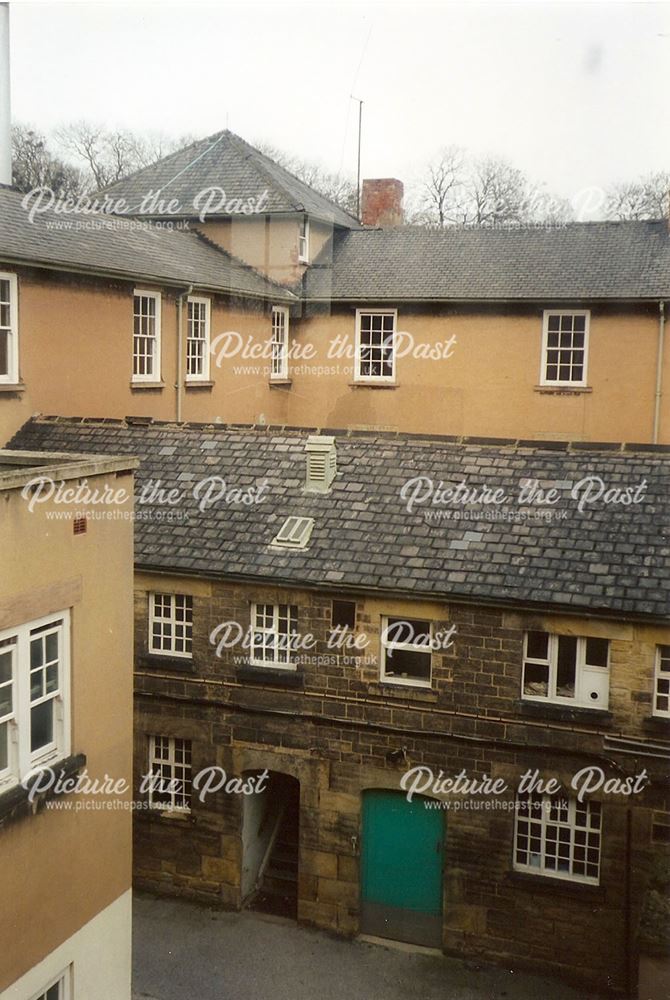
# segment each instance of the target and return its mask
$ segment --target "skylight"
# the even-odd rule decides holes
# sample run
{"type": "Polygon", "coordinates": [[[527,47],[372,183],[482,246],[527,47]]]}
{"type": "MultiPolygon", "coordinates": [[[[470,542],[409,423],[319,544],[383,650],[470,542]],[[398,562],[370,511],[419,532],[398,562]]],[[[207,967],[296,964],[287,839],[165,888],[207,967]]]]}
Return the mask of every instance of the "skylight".
{"type": "Polygon", "coordinates": [[[283,524],[280,530],[273,540],[272,544],[283,547],[299,549],[305,548],[310,539],[314,525],[314,519],[307,517],[289,516],[283,524]]]}

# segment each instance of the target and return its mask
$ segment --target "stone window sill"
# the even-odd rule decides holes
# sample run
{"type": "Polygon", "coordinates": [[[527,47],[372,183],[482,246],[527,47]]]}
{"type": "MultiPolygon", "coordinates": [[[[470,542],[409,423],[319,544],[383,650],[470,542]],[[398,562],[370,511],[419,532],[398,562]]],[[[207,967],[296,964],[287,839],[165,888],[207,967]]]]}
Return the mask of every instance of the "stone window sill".
{"type": "Polygon", "coordinates": [[[534,391],[541,394],[560,395],[578,395],[592,393],[593,389],[589,386],[569,386],[535,385],[534,391]]]}
{"type": "Polygon", "coordinates": [[[191,658],[146,653],[137,657],[136,666],[142,668],[153,670],[180,673],[188,673],[192,674],[196,672],[196,666],[194,662],[191,658]]]}
{"type": "Polygon", "coordinates": [[[268,384],[270,388],[276,387],[281,388],[287,388],[291,387],[293,383],[291,378],[285,379],[269,379],[268,384]]]}
{"type": "Polygon", "coordinates": [[[186,811],[170,810],[162,810],[155,808],[138,809],[134,814],[135,818],[141,821],[166,823],[172,823],[184,825],[195,825],[196,820],[191,810],[186,811]]]}
{"type": "Polygon", "coordinates": [[[573,707],[555,704],[551,702],[544,703],[519,700],[516,705],[518,713],[524,716],[550,719],[560,721],[596,725],[602,728],[611,728],[613,721],[613,715],[610,711],[578,706],[573,707]]]}
{"type": "Polygon", "coordinates": [[[185,380],[184,387],[187,391],[192,390],[211,390],[215,385],[214,381],[208,380],[193,380],[191,381],[185,380]]]}
{"type": "MultiPolygon", "coordinates": [[[[12,787],[0,795],[0,829],[14,822],[35,815],[43,809],[46,802],[56,797],[56,793],[51,789],[38,793],[32,802],[29,800],[30,784],[27,789],[20,784],[12,787]]],[[[86,757],[83,753],[70,756],[48,766],[58,778],[70,778],[80,775],[86,764],[86,757]]]]}
{"type": "Polygon", "coordinates": [[[359,388],[381,390],[392,390],[398,388],[398,384],[393,382],[358,381],[349,382],[349,386],[353,388],[359,388]]]}
{"type": "Polygon", "coordinates": [[[243,683],[257,684],[271,687],[304,688],[304,678],[302,672],[280,668],[261,667],[250,664],[246,664],[236,667],[236,679],[243,683]]]}
{"type": "Polygon", "coordinates": [[[594,901],[605,899],[605,891],[602,886],[565,878],[558,878],[541,874],[535,874],[513,870],[507,872],[506,877],[507,881],[519,886],[528,888],[532,893],[537,894],[545,893],[554,896],[558,894],[581,897],[590,903],[594,901]]]}
{"type": "Polygon", "coordinates": [[[18,383],[0,383],[0,394],[4,394],[14,396],[19,395],[27,390],[24,383],[20,382],[18,383]]]}
{"type": "Polygon", "coordinates": [[[130,381],[130,387],[131,391],[160,391],[165,387],[165,383],[161,381],[155,382],[138,382],[130,381]]]}
{"type": "Polygon", "coordinates": [[[386,683],[380,681],[368,683],[368,694],[386,698],[391,697],[407,700],[436,703],[438,699],[437,693],[431,689],[426,687],[390,682],[386,683]]]}

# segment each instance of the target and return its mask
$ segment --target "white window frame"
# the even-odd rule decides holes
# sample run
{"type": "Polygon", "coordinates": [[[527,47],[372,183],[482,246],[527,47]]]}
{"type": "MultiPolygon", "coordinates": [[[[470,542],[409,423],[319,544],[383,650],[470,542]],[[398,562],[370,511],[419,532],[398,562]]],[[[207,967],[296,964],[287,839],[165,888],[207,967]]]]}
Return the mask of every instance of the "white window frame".
{"type": "Polygon", "coordinates": [[[588,385],[588,371],[590,320],[590,310],[546,309],[543,313],[542,343],[540,381],[540,385],[548,387],[583,388],[588,385]],[[556,316],[568,316],[574,317],[581,316],[585,318],[583,357],[583,372],[581,380],[562,380],[558,378],[554,380],[547,379],[547,368],[549,325],[549,317],[556,316]]]}
{"type": "MultiPolygon", "coordinates": [[[[297,635],[298,610],[296,605],[280,603],[259,602],[251,604],[251,638],[250,661],[252,665],[273,669],[296,670],[297,666],[295,662],[291,660],[292,651],[290,642],[286,643],[287,648],[282,650],[282,644],[279,640],[282,635],[297,635]],[[273,636],[275,640],[272,645],[273,659],[268,659],[263,657],[258,651],[266,648],[265,643],[258,642],[258,636],[273,636]],[[263,608],[272,608],[272,621],[270,625],[258,625],[259,614],[263,608]],[[289,632],[282,633],[279,628],[280,619],[288,620],[289,632]],[[286,615],[280,615],[281,608],[286,608],[286,615]]],[[[262,613],[267,617],[267,612],[262,613]]]]}
{"type": "Polygon", "coordinates": [[[521,671],[521,700],[563,705],[579,708],[588,708],[598,711],[607,711],[609,703],[609,686],[611,642],[604,637],[566,636],[576,639],[575,670],[575,697],[566,697],[556,694],[557,684],[559,639],[565,636],[555,633],[549,633],[541,629],[530,629],[524,633],[522,666],[521,671]],[[530,694],[525,693],[525,663],[548,666],[548,695],[530,694]],[[607,660],[607,667],[588,664],[586,660],[587,639],[601,638],[608,643],[607,660]],[[527,653],[529,632],[539,632],[548,635],[547,658],[529,657],[527,653]],[[595,683],[603,684],[607,677],[606,694],[602,701],[598,703],[588,697],[587,688],[595,683]]]}
{"type": "Polygon", "coordinates": [[[156,383],[161,381],[161,310],[162,298],[160,292],[139,288],[135,288],[133,294],[133,338],[132,361],[132,383],[156,383]],[[152,374],[136,374],[135,369],[135,361],[137,356],[135,350],[135,334],[136,298],[148,298],[153,300],[155,304],[155,330],[153,338],[152,365],[152,374]]]}
{"type": "MultiPolygon", "coordinates": [[[[401,615],[390,615],[381,617],[382,630],[380,636],[380,679],[385,683],[426,688],[432,688],[432,652],[433,626],[432,622],[426,619],[417,619],[413,618],[410,620],[426,622],[428,628],[427,633],[430,641],[427,649],[425,643],[388,641],[387,636],[390,621],[406,621],[410,619],[401,615]],[[393,673],[387,673],[387,650],[407,651],[420,653],[429,657],[430,670],[429,679],[401,677],[393,673]]],[[[389,662],[392,666],[392,655],[389,662]]]]}
{"type": "Polygon", "coordinates": [[[653,704],[652,714],[659,717],[670,718],[670,690],[666,691],[660,691],[659,688],[661,683],[670,685],[670,644],[660,644],[656,646],[654,677],[653,704]],[[668,702],[668,709],[662,709],[658,707],[658,698],[665,698],[668,702]],[[667,669],[662,671],[662,665],[667,662],[667,669]],[[663,655],[663,650],[667,650],[667,654],[663,655]]]}
{"type": "Polygon", "coordinates": [[[49,981],[47,985],[39,990],[39,992],[32,997],[31,1000],[42,1000],[51,989],[57,985],[59,989],[57,1000],[71,1000],[72,996],[72,992],[71,988],[72,982],[72,964],[58,975],[49,981]]]}
{"type": "Polygon", "coordinates": [[[270,381],[287,380],[289,376],[289,307],[273,306],[271,316],[272,329],[271,340],[270,375],[270,381]],[[281,348],[275,357],[275,347],[281,348]],[[279,363],[275,364],[278,359],[279,363]]]}
{"type": "MultiPolygon", "coordinates": [[[[3,717],[8,725],[8,765],[0,774],[0,790],[15,786],[35,771],[69,755],[71,742],[70,721],[70,679],[71,663],[70,640],[70,611],[65,610],[0,631],[0,641],[15,639],[11,646],[0,647],[0,651],[9,648],[14,651],[12,658],[12,685],[13,703],[12,712],[3,717]],[[58,636],[58,684],[55,690],[46,693],[36,700],[36,704],[53,701],[53,740],[49,743],[31,752],[31,688],[32,676],[30,655],[32,638],[31,633],[37,630],[54,631],[58,636]],[[46,630],[51,624],[55,628],[46,630]]],[[[46,687],[46,671],[42,677],[46,687]]]]}
{"type": "Polygon", "coordinates": [[[299,222],[298,239],[298,259],[299,263],[309,263],[310,224],[308,216],[304,216],[299,222]]]}
{"type": "Polygon", "coordinates": [[[171,658],[193,659],[193,598],[191,594],[167,592],[152,592],[148,595],[149,604],[148,615],[148,650],[151,655],[163,656],[171,658]],[[171,628],[170,649],[155,648],[153,625],[158,622],[170,624],[171,628]],[[182,623],[185,627],[190,624],[191,637],[183,636],[184,644],[189,643],[190,649],[183,651],[175,649],[177,641],[176,630],[182,623]],[[177,598],[190,601],[190,622],[187,617],[182,620],[177,618],[177,598]],[[170,601],[170,616],[156,614],[156,598],[170,601]]]}
{"type": "Polygon", "coordinates": [[[581,804],[573,797],[560,799],[562,818],[552,819],[550,810],[551,796],[534,794],[521,796],[529,801],[529,817],[524,816],[518,806],[521,797],[516,799],[513,851],[513,870],[540,876],[579,882],[587,884],[599,884],[602,853],[602,809],[599,803],[586,800],[581,804]],[[548,838],[549,828],[569,832],[564,841],[568,855],[568,871],[550,867],[548,846],[554,842],[553,836],[548,838]],[[596,876],[574,871],[575,865],[583,866],[586,861],[575,856],[588,849],[598,851],[598,872],[596,876]],[[541,841],[539,853],[530,853],[531,835],[541,841]],[[520,852],[532,856],[537,862],[530,863],[517,860],[520,852]],[[520,839],[528,836],[528,849],[522,849],[520,839]],[[598,814],[598,825],[591,825],[591,818],[598,814]],[[586,817],[586,825],[577,820],[586,817]],[[589,841],[590,836],[597,840],[597,844],[589,841]]]}
{"type": "Polygon", "coordinates": [[[376,384],[380,383],[395,384],[396,380],[396,346],[395,342],[397,334],[398,309],[356,309],[354,382],[376,384]],[[393,338],[391,359],[392,369],[392,375],[370,375],[361,373],[361,352],[362,348],[361,337],[361,326],[362,316],[393,316],[393,338]]]}
{"type": "Polygon", "coordinates": [[[169,769],[169,777],[162,779],[174,785],[163,790],[150,784],[148,792],[149,804],[165,813],[174,813],[187,814],[191,812],[191,798],[193,773],[192,762],[192,740],[157,734],[149,736],[149,775],[156,777],[154,767],[165,767],[169,769]],[[188,753],[188,762],[177,760],[177,743],[184,745],[180,749],[188,753]],[[158,741],[167,741],[167,757],[158,756],[158,741]],[[171,799],[168,805],[163,800],[167,795],[171,799]],[[183,769],[183,774],[177,777],[177,769],[183,769]],[[181,782],[183,787],[177,787],[175,782],[181,782]]]}
{"type": "Polygon", "coordinates": [[[8,330],[7,346],[8,354],[8,374],[0,374],[0,384],[16,385],[19,381],[19,336],[18,313],[18,283],[16,274],[8,272],[0,272],[0,281],[7,281],[9,285],[9,327],[2,326],[1,330],[8,330]]]}
{"type": "Polygon", "coordinates": [[[210,377],[210,342],[211,320],[211,301],[208,297],[188,296],[186,302],[187,322],[186,351],[186,370],[185,379],[187,383],[209,381],[210,377]],[[189,344],[204,344],[202,372],[198,373],[189,373],[189,344]],[[204,320],[204,338],[191,335],[194,324],[190,315],[189,305],[204,306],[205,311],[204,320]]]}

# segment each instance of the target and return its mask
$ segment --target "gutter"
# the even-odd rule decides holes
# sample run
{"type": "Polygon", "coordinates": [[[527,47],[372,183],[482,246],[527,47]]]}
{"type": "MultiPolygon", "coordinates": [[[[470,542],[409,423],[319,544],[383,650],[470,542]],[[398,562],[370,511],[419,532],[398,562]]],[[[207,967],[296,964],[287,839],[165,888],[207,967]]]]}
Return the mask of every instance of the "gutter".
{"type": "Polygon", "coordinates": [[[659,299],[659,322],[657,354],[656,375],[656,384],[654,404],[654,418],[652,443],[657,444],[658,442],[662,396],[664,342],[665,332],[665,302],[659,299]]]}
{"type": "MultiPolygon", "coordinates": [[[[97,277],[119,281],[140,282],[150,285],[158,285],[164,288],[177,289],[183,286],[183,279],[170,278],[158,275],[148,275],[136,272],[117,271],[100,268],[88,268],[67,263],[44,262],[33,258],[17,257],[0,253],[0,260],[7,265],[92,277],[97,277]]],[[[252,292],[245,290],[239,290],[230,285],[224,287],[198,282],[196,287],[204,292],[221,295],[228,295],[255,301],[259,299],[273,303],[280,299],[283,292],[287,302],[299,301],[289,289],[278,285],[276,294],[271,295],[265,292],[252,292]]]]}
{"type": "Polygon", "coordinates": [[[257,586],[275,586],[336,595],[346,592],[363,597],[370,596],[406,599],[418,602],[491,608],[498,611],[534,614],[551,614],[600,621],[613,620],[619,624],[630,625],[657,625],[668,626],[668,617],[662,614],[639,612],[604,607],[588,608],[579,606],[526,601],[515,598],[457,594],[452,590],[443,593],[435,590],[426,592],[402,588],[379,587],[371,584],[356,584],[345,581],[327,582],[302,581],[276,575],[251,575],[239,573],[216,573],[208,569],[169,568],[134,562],[134,574],[138,574],[233,583],[253,584],[257,586]]]}
{"type": "Polygon", "coordinates": [[[182,370],[183,354],[183,299],[192,294],[194,287],[191,283],[187,288],[178,294],[176,298],[177,322],[177,338],[176,381],[175,385],[176,395],[176,413],[175,418],[177,423],[181,423],[182,417],[183,389],[183,374],[182,370]]]}

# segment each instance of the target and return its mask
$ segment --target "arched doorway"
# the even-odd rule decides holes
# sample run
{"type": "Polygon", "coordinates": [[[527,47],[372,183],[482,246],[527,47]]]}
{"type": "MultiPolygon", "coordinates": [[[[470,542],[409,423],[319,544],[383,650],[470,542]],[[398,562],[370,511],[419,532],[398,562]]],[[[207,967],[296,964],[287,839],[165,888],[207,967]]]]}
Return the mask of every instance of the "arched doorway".
{"type": "MultiPolygon", "coordinates": [[[[296,919],[297,913],[300,785],[298,780],[287,774],[271,771],[262,791],[244,798],[242,824],[242,858],[241,889],[242,905],[248,908],[296,919]]],[[[250,775],[259,772],[245,772],[250,775]]]]}
{"type": "Polygon", "coordinates": [[[442,947],[444,815],[437,801],[415,796],[410,803],[402,791],[368,790],[363,793],[361,876],[361,931],[368,934],[433,947],[442,947]]]}

